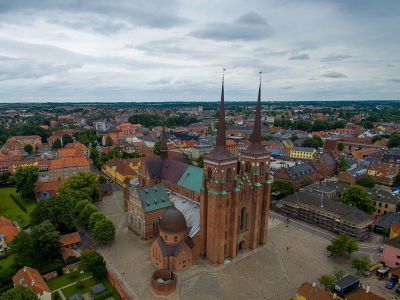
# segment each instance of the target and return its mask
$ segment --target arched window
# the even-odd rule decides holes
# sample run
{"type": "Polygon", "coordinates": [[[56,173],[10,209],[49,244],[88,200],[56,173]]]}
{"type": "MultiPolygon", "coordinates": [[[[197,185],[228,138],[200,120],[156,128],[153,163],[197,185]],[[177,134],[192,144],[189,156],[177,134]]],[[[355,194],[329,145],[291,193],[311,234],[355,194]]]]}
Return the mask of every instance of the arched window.
{"type": "Polygon", "coordinates": [[[167,241],[168,237],[167,239],[167,235],[165,235],[165,239],[163,240],[167,241]]]}
{"type": "Polygon", "coordinates": [[[260,175],[263,175],[264,171],[264,165],[263,161],[260,165],[260,175]]]}
{"type": "Polygon", "coordinates": [[[141,230],[142,224],[141,219],[139,216],[137,220],[138,222],[138,229],[141,230]]]}
{"type": "Polygon", "coordinates": [[[177,236],[175,236],[174,239],[175,242],[177,242],[177,236]]]}
{"type": "Polygon", "coordinates": [[[246,172],[248,172],[249,173],[251,169],[251,167],[250,162],[246,162],[246,172]]]}
{"type": "Polygon", "coordinates": [[[229,183],[231,182],[231,169],[229,168],[226,173],[226,182],[229,183]]]}
{"type": "Polygon", "coordinates": [[[244,208],[243,207],[241,211],[240,224],[240,230],[243,230],[244,229],[244,225],[245,219],[246,209],[244,208]]]}
{"type": "Polygon", "coordinates": [[[247,229],[248,219],[248,215],[249,215],[247,212],[246,216],[245,225],[246,230],[247,229]]]}
{"type": "Polygon", "coordinates": [[[158,219],[154,221],[153,224],[153,231],[158,231],[159,227],[158,226],[158,219]]]}
{"type": "Polygon", "coordinates": [[[212,172],[211,168],[208,168],[207,174],[208,180],[211,180],[212,178],[212,172]]]}

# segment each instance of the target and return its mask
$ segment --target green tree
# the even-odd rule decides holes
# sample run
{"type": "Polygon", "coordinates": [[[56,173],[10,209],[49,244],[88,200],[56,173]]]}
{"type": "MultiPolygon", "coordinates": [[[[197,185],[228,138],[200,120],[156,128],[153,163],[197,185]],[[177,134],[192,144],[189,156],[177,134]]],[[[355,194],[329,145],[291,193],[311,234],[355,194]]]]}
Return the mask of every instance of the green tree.
{"type": "Polygon", "coordinates": [[[51,147],[51,148],[56,150],[61,148],[63,147],[61,141],[58,139],[55,140],[57,141],[54,141],[51,147]]]}
{"type": "Polygon", "coordinates": [[[382,137],[380,135],[376,135],[372,137],[372,141],[373,145],[376,141],[382,140],[382,137]]]}
{"type": "Polygon", "coordinates": [[[344,121],[335,121],[333,125],[334,129],[341,128],[345,128],[346,124],[346,122],[344,121]]]}
{"type": "Polygon", "coordinates": [[[373,188],[375,185],[376,184],[375,181],[372,176],[367,173],[364,174],[356,178],[356,184],[364,187],[373,188]]]}
{"type": "Polygon", "coordinates": [[[19,233],[10,244],[10,248],[11,248],[14,255],[14,263],[17,268],[20,268],[24,266],[35,266],[38,259],[38,252],[36,248],[35,250],[35,245],[33,240],[30,234],[24,231],[20,231],[19,233]]]}
{"type": "Polygon", "coordinates": [[[23,198],[35,198],[35,187],[34,185],[37,181],[39,177],[39,168],[36,166],[24,166],[22,167],[18,167],[14,173],[12,177],[12,179],[15,183],[16,190],[20,193],[23,198]]]}
{"type": "Polygon", "coordinates": [[[299,139],[297,135],[292,135],[290,138],[291,141],[293,142],[299,139]]]}
{"type": "Polygon", "coordinates": [[[302,147],[316,148],[323,147],[323,141],[321,137],[317,135],[315,135],[311,138],[307,138],[302,144],[302,147]]]}
{"type": "Polygon", "coordinates": [[[94,229],[93,230],[93,234],[94,236],[96,241],[104,242],[108,242],[114,240],[116,232],[115,226],[112,221],[111,221],[107,219],[103,219],[95,223],[94,229]]]}
{"type": "Polygon", "coordinates": [[[88,224],[89,229],[93,231],[97,222],[107,218],[105,216],[105,215],[100,212],[93,212],[89,219],[89,226],[88,224]]]}
{"type": "Polygon", "coordinates": [[[204,155],[203,154],[201,155],[195,160],[198,167],[203,168],[204,155]]]}
{"type": "Polygon", "coordinates": [[[293,184],[291,181],[283,179],[277,179],[273,182],[272,187],[272,192],[277,193],[279,193],[279,198],[282,198],[294,193],[295,189],[293,184]]]}
{"type": "Polygon", "coordinates": [[[352,260],[352,267],[357,270],[357,274],[359,274],[369,269],[369,267],[371,264],[372,263],[370,259],[367,255],[363,255],[361,258],[355,257],[352,260]]]}
{"type": "Polygon", "coordinates": [[[343,151],[345,148],[345,146],[343,142],[338,142],[337,146],[338,144],[338,149],[339,151],[343,151]]]}
{"type": "Polygon", "coordinates": [[[345,271],[340,269],[335,266],[334,269],[333,274],[335,278],[337,281],[342,279],[344,277],[345,273],[345,271]]]}
{"type": "Polygon", "coordinates": [[[36,226],[47,220],[51,222],[56,230],[63,234],[69,233],[74,231],[75,227],[71,210],[69,203],[63,200],[57,196],[51,196],[49,199],[39,202],[35,208],[31,213],[31,225],[36,226]]]}
{"type": "Polygon", "coordinates": [[[400,172],[394,177],[393,186],[394,187],[400,187],[400,172]]]}
{"type": "Polygon", "coordinates": [[[156,155],[160,155],[161,151],[161,140],[157,140],[154,145],[154,149],[153,153],[156,155]]]}
{"type": "Polygon", "coordinates": [[[336,278],[333,276],[329,274],[322,274],[318,280],[320,284],[321,285],[325,287],[325,290],[331,290],[332,288],[333,283],[336,281],[336,278]]]}
{"type": "Polygon", "coordinates": [[[4,185],[7,184],[12,183],[12,173],[10,172],[2,172],[4,173],[0,174],[0,185],[4,185]]]}
{"type": "Polygon", "coordinates": [[[83,224],[87,226],[89,225],[90,216],[94,213],[99,211],[97,209],[93,204],[88,204],[80,211],[79,216],[82,223],[83,224]]]}
{"type": "Polygon", "coordinates": [[[18,285],[0,295],[0,300],[40,300],[37,296],[33,291],[28,288],[21,285],[18,285]]]}
{"type": "Polygon", "coordinates": [[[82,252],[80,257],[81,259],[81,263],[83,268],[93,273],[94,278],[104,278],[106,275],[106,263],[103,258],[101,254],[94,250],[88,250],[83,252],[82,252]]]}
{"type": "Polygon", "coordinates": [[[337,201],[348,205],[352,205],[356,207],[364,212],[368,214],[372,214],[376,209],[371,198],[369,197],[368,193],[362,186],[356,185],[352,185],[344,191],[341,195],[341,197],[336,199],[337,201]]]}
{"type": "Polygon", "coordinates": [[[58,194],[61,199],[69,201],[72,209],[78,201],[83,200],[91,199],[92,200],[99,198],[100,194],[100,190],[97,185],[98,179],[98,175],[94,173],[90,172],[80,172],[77,174],[69,177],[64,183],[60,185],[57,189],[58,194]]]}
{"type": "Polygon", "coordinates": [[[114,142],[113,144],[113,141],[111,137],[107,135],[106,138],[106,142],[105,146],[110,147],[108,146],[113,146],[114,142]]]}
{"type": "Polygon", "coordinates": [[[61,251],[60,232],[54,229],[54,227],[50,221],[46,220],[39,225],[33,227],[31,233],[32,240],[34,241],[35,248],[43,258],[47,258],[50,262],[54,256],[55,258],[61,251]]]}
{"type": "Polygon", "coordinates": [[[394,132],[390,135],[388,143],[388,148],[400,147],[400,132],[394,132]]]}
{"type": "Polygon", "coordinates": [[[105,176],[103,175],[99,175],[98,181],[100,184],[104,184],[107,183],[107,180],[105,176]]]}
{"type": "Polygon", "coordinates": [[[349,167],[347,161],[346,162],[345,158],[341,157],[339,160],[338,169],[339,167],[339,172],[343,172],[347,170],[348,168],[349,170],[349,167]]]}
{"type": "Polygon", "coordinates": [[[31,153],[33,150],[33,146],[29,144],[28,144],[24,146],[25,153],[26,151],[28,154],[32,154],[31,153]]]}
{"type": "Polygon", "coordinates": [[[308,120],[302,119],[298,119],[300,120],[296,120],[293,124],[293,129],[298,130],[296,129],[300,130],[307,131],[312,129],[312,122],[308,120]]]}
{"type": "Polygon", "coordinates": [[[78,201],[75,205],[74,208],[75,215],[79,216],[80,212],[87,206],[93,204],[88,200],[82,200],[78,201]]]}
{"type": "Polygon", "coordinates": [[[305,176],[301,181],[301,187],[304,187],[310,185],[314,183],[314,179],[313,181],[312,177],[308,176],[305,176]]]}
{"type": "Polygon", "coordinates": [[[93,160],[94,161],[96,161],[100,156],[99,151],[95,148],[90,148],[89,152],[90,152],[89,158],[93,160]]]}
{"type": "Polygon", "coordinates": [[[350,237],[344,233],[342,233],[337,237],[331,240],[331,244],[326,247],[327,251],[338,257],[342,257],[346,252],[350,255],[355,252],[359,249],[356,241],[354,238],[350,237]]]}
{"type": "Polygon", "coordinates": [[[64,147],[69,143],[73,143],[74,141],[72,137],[68,134],[64,134],[62,137],[62,143],[64,147]]]}
{"type": "Polygon", "coordinates": [[[349,237],[346,242],[345,247],[346,252],[348,253],[348,257],[350,258],[351,254],[357,252],[359,249],[359,247],[355,238],[349,237]]]}

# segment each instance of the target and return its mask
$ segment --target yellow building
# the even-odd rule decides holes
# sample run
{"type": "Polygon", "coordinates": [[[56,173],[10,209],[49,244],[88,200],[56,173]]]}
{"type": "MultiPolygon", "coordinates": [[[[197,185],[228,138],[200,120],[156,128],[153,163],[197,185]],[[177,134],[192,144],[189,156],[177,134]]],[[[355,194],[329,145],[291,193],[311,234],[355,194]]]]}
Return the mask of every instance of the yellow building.
{"type": "Polygon", "coordinates": [[[38,166],[38,162],[35,160],[28,160],[26,161],[16,161],[14,165],[13,163],[12,170],[13,170],[12,173],[14,173],[18,167],[34,166],[38,166]]]}
{"type": "Polygon", "coordinates": [[[300,147],[293,147],[290,152],[290,158],[297,159],[304,159],[311,160],[316,152],[316,149],[314,148],[300,147]]]}
{"type": "Polygon", "coordinates": [[[124,160],[112,159],[104,164],[102,167],[102,172],[118,184],[124,188],[128,185],[129,181],[134,178],[138,176],[137,170],[139,169],[141,162],[140,160],[136,162],[134,160],[136,159],[130,160],[124,160]]]}
{"type": "Polygon", "coordinates": [[[285,148],[289,148],[290,149],[294,147],[294,143],[290,140],[284,140],[282,143],[285,148]]]}

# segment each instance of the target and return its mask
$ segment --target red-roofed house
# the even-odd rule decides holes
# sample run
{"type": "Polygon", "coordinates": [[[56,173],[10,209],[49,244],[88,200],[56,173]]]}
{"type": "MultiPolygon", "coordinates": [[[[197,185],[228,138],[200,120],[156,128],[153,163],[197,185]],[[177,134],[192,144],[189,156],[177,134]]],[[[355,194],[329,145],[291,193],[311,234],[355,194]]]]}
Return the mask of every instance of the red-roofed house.
{"type": "Polygon", "coordinates": [[[46,300],[51,300],[51,291],[46,283],[37,270],[30,267],[24,267],[15,274],[12,279],[15,286],[21,285],[33,291],[37,295],[39,299],[46,300]]]}
{"type": "Polygon", "coordinates": [[[11,220],[8,219],[1,215],[0,220],[0,253],[4,251],[4,249],[8,247],[9,244],[19,232],[17,227],[14,226],[11,220]]]}

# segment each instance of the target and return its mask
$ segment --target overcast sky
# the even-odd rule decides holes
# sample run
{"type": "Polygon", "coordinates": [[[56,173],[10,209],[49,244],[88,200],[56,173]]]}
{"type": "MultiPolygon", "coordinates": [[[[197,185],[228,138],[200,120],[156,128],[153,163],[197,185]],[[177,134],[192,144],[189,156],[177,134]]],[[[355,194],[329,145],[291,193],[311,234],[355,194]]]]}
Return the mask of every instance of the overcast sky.
{"type": "Polygon", "coordinates": [[[400,1],[394,0],[311,0],[307,1],[293,0],[260,1],[246,0],[213,1],[135,0],[122,1],[90,0],[0,0],[0,102],[95,101],[218,101],[223,67],[226,67],[225,80],[226,101],[256,100],[259,70],[263,70],[263,100],[335,100],[400,99],[400,1]]]}

